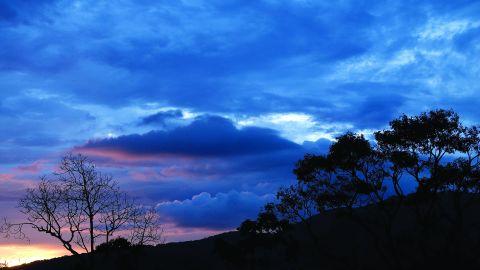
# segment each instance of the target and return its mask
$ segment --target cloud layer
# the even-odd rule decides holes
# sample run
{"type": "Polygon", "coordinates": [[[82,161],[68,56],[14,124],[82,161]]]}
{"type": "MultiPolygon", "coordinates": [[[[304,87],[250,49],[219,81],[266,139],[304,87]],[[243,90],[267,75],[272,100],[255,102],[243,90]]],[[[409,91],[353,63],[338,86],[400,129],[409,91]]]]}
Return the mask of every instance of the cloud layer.
{"type": "Polygon", "coordinates": [[[334,137],[347,130],[362,132],[367,136],[401,113],[412,114],[434,108],[451,108],[458,111],[465,121],[472,124],[479,123],[480,88],[477,82],[480,75],[480,3],[476,1],[391,0],[369,1],[204,0],[156,1],[111,0],[107,1],[80,0],[0,1],[0,167],[0,194],[11,194],[0,199],[12,204],[25,187],[35,183],[39,174],[49,171],[65,151],[82,151],[92,156],[102,169],[114,175],[131,194],[147,203],[158,205],[168,222],[187,227],[199,227],[203,230],[233,228],[240,219],[249,217],[282,185],[290,183],[293,165],[305,152],[324,152],[334,137]]]}
{"type": "Polygon", "coordinates": [[[161,131],[155,130],[145,134],[138,134],[126,135],[115,138],[102,139],[88,142],[82,149],[93,149],[109,151],[118,151],[133,154],[145,155],[166,154],[192,156],[217,156],[215,157],[265,153],[300,148],[295,143],[279,137],[275,131],[267,129],[254,127],[246,127],[242,129],[237,129],[230,120],[221,117],[205,116],[197,119],[189,125],[183,127],[179,127],[169,131],[161,131]]]}
{"type": "Polygon", "coordinates": [[[243,192],[231,191],[226,193],[218,193],[213,196],[209,193],[203,192],[188,199],[181,201],[178,200],[160,203],[157,206],[157,211],[169,220],[171,220],[181,227],[205,228],[220,229],[231,229],[238,225],[247,218],[255,218],[258,213],[265,204],[274,200],[274,196],[272,194],[260,196],[250,192],[243,192]]]}

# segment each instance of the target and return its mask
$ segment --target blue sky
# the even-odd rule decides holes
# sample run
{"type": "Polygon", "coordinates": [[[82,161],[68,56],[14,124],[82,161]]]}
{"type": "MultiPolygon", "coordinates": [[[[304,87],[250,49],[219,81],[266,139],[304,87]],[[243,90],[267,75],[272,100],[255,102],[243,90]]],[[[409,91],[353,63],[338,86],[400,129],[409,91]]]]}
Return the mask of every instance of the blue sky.
{"type": "Polygon", "coordinates": [[[71,151],[89,154],[101,169],[112,173],[126,190],[144,202],[156,206],[171,230],[172,239],[188,239],[236,227],[243,219],[254,216],[263,204],[273,199],[276,188],[293,182],[292,167],[305,152],[324,152],[334,137],[348,130],[369,134],[386,126],[389,121],[402,113],[413,114],[433,108],[455,109],[469,125],[479,123],[480,87],[480,1],[403,1],[214,0],[152,1],[148,0],[72,1],[0,1],[0,213],[16,216],[10,208],[26,187],[33,185],[41,174],[51,171],[62,154],[71,151]]]}

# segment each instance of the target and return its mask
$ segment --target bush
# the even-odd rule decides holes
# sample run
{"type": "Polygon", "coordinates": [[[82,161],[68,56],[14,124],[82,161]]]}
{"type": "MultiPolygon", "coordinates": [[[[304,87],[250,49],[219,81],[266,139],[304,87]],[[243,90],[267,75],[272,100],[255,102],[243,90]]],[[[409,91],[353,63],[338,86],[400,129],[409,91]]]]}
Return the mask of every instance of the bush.
{"type": "Polygon", "coordinates": [[[102,252],[114,250],[125,249],[130,248],[132,245],[127,239],[120,237],[99,245],[98,245],[96,249],[97,252],[102,252]]]}

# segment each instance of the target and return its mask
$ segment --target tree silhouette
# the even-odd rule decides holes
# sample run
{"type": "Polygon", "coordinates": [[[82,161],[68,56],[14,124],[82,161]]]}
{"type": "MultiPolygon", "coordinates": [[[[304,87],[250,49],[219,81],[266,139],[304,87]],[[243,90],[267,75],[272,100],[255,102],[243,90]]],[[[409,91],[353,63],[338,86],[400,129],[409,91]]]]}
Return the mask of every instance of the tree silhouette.
{"type": "Polygon", "coordinates": [[[18,206],[20,210],[26,217],[26,222],[13,223],[6,220],[2,226],[2,230],[7,237],[11,235],[20,238],[27,238],[24,232],[24,227],[30,227],[40,232],[45,233],[56,239],[73,255],[83,252],[89,253],[94,251],[97,241],[108,243],[113,234],[119,231],[130,231],[135,237],[131,240],[136,244],[141,245],[159,243],[162,238],[162,232],[157,213],[146,211],[142,207],[135,204],[118,186],[111,176],[102,174],[85,155],[70,155],[64,157],[61,162],[58,171],[53,174],[53,179],[42,177],[40,183],[34,188],[28,189],[25,195],[19,202],[18,206]]]}
{"type": "MultiPolygon", "coordinates": [[[[268,269],[268,259],[265,254],[259,258],[255,254],[262,250],[267,250],[271,253],[275,247],[279,245],[285,245],[289,239],[285,238],[282,234],[290,229],[290,223],[285,219],[279,219],[275,212],[275,204],[267,204],[258,216],[257,221],[245,220],[237,230],[239,231],[241,238],[237,243],[230,243],[221,238],[216,239],[214,243],[214,248],[216,252],[223,259],[235,267],[241,269],[254,269],[256,265],[260,265],[260,269],[268,269]]],[[[285,252],[283,252],[277,256],[285,256],[285,252]]],[[[292,243],[289,243],[285,246],[292,246],[292,243]]]]}
{"type": "Polygon", "coordinates": [[[132,245],[127,239],[120,237],[119,237],[107,242],[105,242],[97,246],[95,252],[108,252],[113,250],[126,249],[130,248],[132,245]]]}
{"type": "MultiPolygon", "coordinates": [[[[447,110],[435,110],[412,117],[404,115],[390,122],[390,128],[374,133],[375,140],[369,141],[362,135],[349,132],[336,138],[326,155],[307,155],[297,163],[294,172],[297,178],[297,184],[278,190],[275,212],[278,216],[304,225],[319,254],[328,254],[329,248],[312,225],[312,217],[318,214],[334,213],[339,217],[349,218],[366,232],[384,266],[393,269],[400,269],[422,265],[468,265],[473,262],[479,263],[476,257],[480,249],[479,219],[472,213],[480,204],[480,133],[476,126],[464,127],[455,112],[447,110]],[[414,224],[407,235],[402,234],[408,224],[414,224]],[[405,192],[408,187],[414,191],[405,192]]],[[[259,217],[258,221],[244,223],[245,227],[269,225],[259,217]]]]}
{"type": "Polygon", "coordinates": [[[155,209],[153,208],[146,209],[142,207],[137,207],[134,211],[132,215],[132,222],[130,240],[133,244],[138,246],[149,245],[162,244],[165,242],[165,238],[163,236],[163,228],[160,221],[160,217],[155,209]]]}

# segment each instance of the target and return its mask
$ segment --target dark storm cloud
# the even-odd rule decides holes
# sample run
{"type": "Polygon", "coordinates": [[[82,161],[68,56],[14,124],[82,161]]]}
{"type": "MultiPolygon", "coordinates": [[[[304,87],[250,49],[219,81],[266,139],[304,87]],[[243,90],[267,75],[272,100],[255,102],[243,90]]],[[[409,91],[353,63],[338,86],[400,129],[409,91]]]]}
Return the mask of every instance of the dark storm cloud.
{"type": "Polygon", "coordinates": [[[187,126],[179,127],[169,131],[152,131],[148,133],[139,135],[140,134],[125,135],[117,138],[113,138],[91,141],[86,144],[82,149],[91,149],[124,152],[135,155],[168,154],[174,154],[190,156],[223,156],[240,155],[261,153],[278,151],[288,149],[294,149],[300,147],[294,143],[278,136],[276,132],[272,130],[254,127],[249,127],[237,129],[230,120],[224,118],[213,116],[204,116],[197,119],[187,126]]]}

